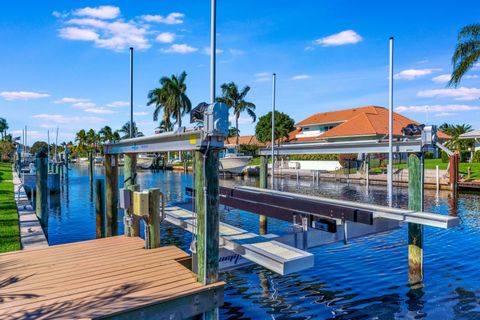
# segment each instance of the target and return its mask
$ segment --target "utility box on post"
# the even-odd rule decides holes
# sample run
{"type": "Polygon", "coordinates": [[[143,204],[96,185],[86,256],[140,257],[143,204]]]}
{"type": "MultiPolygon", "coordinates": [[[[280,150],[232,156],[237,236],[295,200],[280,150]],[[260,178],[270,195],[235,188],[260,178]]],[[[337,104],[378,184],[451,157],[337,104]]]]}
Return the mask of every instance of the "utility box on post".
{"type": "Polygon", "coordinates": [[[125,210],[130,210],[132,206],[132,192],[131,190],[122,188],[122,189],[119,190],[119,207],[125,210]]]}
{"type": "Polygon", "coordinates": [[[149,196],[148,192],[134,192],[133,195],[133,213],[136,215],[141,216],[148,215],[149,213],[149,196]]]}

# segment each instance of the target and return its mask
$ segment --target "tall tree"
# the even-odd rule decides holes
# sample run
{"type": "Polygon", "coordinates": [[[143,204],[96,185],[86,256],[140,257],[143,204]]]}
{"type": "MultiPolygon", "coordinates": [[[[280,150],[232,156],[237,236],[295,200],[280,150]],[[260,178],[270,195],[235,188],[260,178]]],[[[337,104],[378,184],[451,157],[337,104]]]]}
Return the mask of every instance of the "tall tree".
{"type": "MultiPolygon", "coordinates": [[[[129,121],[125,123],[119,131],[119,133],[123,133],[123,136],[121,136],[121,139],[126,139],[130,138],[130,123],[129,121]]],[[[135,137],[141,137],[145,135],[140,131],[139,130],[134,121],[133,124],[133,133],[135,137]]]]}
{"type": "Polygon", "coordinates": [[[74,152],[82,154],[87,151],[88,140],[86,132],[84,129],[82,129],[76,133],[75,141],[77,142],[76,151],[74,152]]]}
{"type": "MultiPolygon", "coordinates": [[[[275,110],[275,137],[279,146],[281,141],[288,140],[289,136],[289,133],[295,129],[294,125],[294,121],[291,117],[284,113],[275,110]]],[[[271,141],[272,129],[271,121],[272,113],[271,111],[268,113],[260,117],[258,122],[255,128],[255,132],[257,140],[263,143],[271,141]]]]}
{"type": "Polygon", "coordinates": [[[111,141],[115,140],[115,134],[110,126],[104,126],[103,129],[102,127],[98,133],[100,137],[100,141],[103,143],[105,143],[107,141],[111,141]]]}
{"type": "Polygon", "coordinates": [[[250,86],[246,86],[239,92],[238,86],[233,82],[228,83],[221,84],[222,96],[216,99],[218,100],[216,101],[225,103],[228,107],[232,109],[234,114],[235,119],[236,137],[236,147],[238,150],[239,132],[239,118],[241,113],[246,112],[252,118],[252,122],[255,122],[256,118],[256,115],[254,111],[256,107],[254,103],[246,101],[245,98],[250,90],[250,86]]]}
{"type": "Polygon", "coordinates": [[[181,117],[187,113],[189,113],[191,109],[191,102],[186,93],[187,87],[185,82],[187,74],[184,70],[180,75],[173,75],[170,77],[162,77],[160,80],[161,87],[153,89],[149,92],[147,105],[154,105],[155,107],[153,117],[154,121],[158,121],[158,116],[162,108],[164,113],[162,118],[169,128],[170,121],[170,117],[174,118],[178,127],[182,127],[182,121],[181,117]]]}
{"type": "Polygon", "coordinates": [[[6,135],[6,131],[9,127],[7,122],[6,119],[2,118],[0,118],[0,131],[2,140],[5,140],[6,135]]]}
{"type": "Polygon", "coordinates": [[[467,124],[455,125],[444,123],[438,128],[443,132],[449,135],[452,139],[445,143],[448,147],[457,151],[466,151],[474,146],[474,139],[460,139],[460,135],[469,132],[473,131],[472,126],[467,124]]]}
{"type": "Polygon", "coordinates": [[[453,69],[449,85],[458,86],[458,85],[465,74],[473,67],[480,57],[480,24],[472,24],[466,26],[461,29],[458,35],[457,44],[452,59],[453,69]]]}

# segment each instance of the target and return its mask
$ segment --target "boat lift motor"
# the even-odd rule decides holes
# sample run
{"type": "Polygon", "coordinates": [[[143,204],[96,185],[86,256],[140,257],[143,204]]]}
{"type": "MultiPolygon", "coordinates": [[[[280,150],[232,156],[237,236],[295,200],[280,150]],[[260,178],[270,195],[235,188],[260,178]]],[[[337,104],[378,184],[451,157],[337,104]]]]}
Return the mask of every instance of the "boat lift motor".
{"type": "Polygon", "coordinates": [[[197,123],[201,126],[208,136],[228,136],[228,107],[226,104],[218,102],[212,104],[208,104],[204,102],[205,103],[201,103],[191,111],[190,123],[197,123]]]}

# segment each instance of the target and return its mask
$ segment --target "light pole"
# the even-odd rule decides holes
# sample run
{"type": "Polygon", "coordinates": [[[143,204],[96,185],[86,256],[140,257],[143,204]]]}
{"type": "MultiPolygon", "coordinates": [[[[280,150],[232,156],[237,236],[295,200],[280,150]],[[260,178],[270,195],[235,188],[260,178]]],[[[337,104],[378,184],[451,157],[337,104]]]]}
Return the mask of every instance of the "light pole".
{"type": "Polygon", "coordinates": [[[391,207],[393,204],[393,44],[394,38],[390,36],[389,42],[390,46],[389,65],[389,136],[388,140],[389,144],[389,154],[387,180],[388,196],[389,206],[391,207]]]}
{"type": "Polygon", "coordinates": [[[274,189],[274,185],[275,177],[274,179],[275,167],[274,147],[275,143],[275,110],[276,78],[276,73],[272,73],[272,109],[271,128],[272,126],[271,149],[272,166],[271,175],[271,189],[274,189]]]}
{"type": "Polygon", "coordinates": [[[134,131],[133,124],[134,126],[133,119],[133,47],[130,47],[130,134],[130,138],[134,138],[134,131]]]}

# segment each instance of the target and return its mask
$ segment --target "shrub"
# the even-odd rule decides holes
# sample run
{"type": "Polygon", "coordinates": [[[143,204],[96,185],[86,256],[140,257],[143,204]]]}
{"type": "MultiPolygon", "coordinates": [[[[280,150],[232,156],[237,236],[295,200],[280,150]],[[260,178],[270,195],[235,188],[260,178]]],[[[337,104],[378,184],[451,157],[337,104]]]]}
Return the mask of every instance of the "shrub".
{"type": "Polygon", "coordinates": [[[247,155],[254,156],[258,154],[258,149],[259,149],[257,145],[241,144],[239,146],[239,152],[244,154],[247,155]]]}
{"type": "Polygon", "coordinates": [[[348,167],[349,163],[349,162],[357,160],[358,156],[357,154],[340,154],[339,157],[339,161],[342,167],[348,167]]]}
{"type": "Polygon", "coordinates": [[[338,161],[339,159],[339,155],[337,154],[304,154],[302,155],[291,155],[286,158],[289,160],[299,160],[297,161],[306,160],[334,161],[338,161]]]}
{"type": "Polygon", "coordinates": [[[442,151],[440,151],[442,163],[449,163],[449,157],[446,152],[442,151]]]}
{"type": "Polygon", "coordinates": [[[473,158],[473,162],[480,162],[480,150],[476,150],[478,151],[475,151],[473,158]]]}
{"type": "Polygon", "coordinates": [[[425,159],[433,159],[434,157],[434,153],[432,152],[425,152],[425,159]]]}

